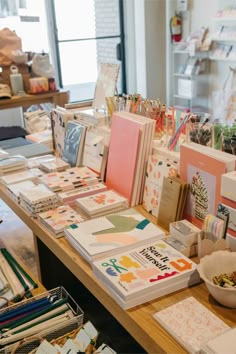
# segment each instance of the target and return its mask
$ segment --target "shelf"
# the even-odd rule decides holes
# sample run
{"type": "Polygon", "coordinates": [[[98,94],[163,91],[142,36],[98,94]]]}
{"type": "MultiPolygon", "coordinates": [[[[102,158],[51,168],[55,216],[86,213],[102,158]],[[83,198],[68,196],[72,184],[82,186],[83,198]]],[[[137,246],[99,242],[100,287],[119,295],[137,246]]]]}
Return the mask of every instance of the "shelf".
{"type": "Polygon", "coordinates": [[[209,57],[210,60],[215,61],[228,61],[229,62],[236,61],[236,58],[219,58],[211,56],[212,57],[209,57]]]}

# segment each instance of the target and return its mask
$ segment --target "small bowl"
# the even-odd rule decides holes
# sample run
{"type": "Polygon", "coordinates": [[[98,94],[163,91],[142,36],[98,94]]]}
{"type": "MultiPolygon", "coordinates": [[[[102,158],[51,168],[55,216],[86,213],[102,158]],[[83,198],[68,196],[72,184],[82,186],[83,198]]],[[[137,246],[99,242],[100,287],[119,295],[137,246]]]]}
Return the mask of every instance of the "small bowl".
{"type": "Polygon", "coordinates": [[[213,277],[224,273],[229,274],[236,270],[236,252],[222,251],[216,251],[209,255],[203,257],[197,267],[200,277],[204,280],[207,287],[210,293],[214,298],[216,300],[221,304],[227,307],[232,308],[236,308],[236,288],[224,288],[217,285],[213,283],[213,277]]]}

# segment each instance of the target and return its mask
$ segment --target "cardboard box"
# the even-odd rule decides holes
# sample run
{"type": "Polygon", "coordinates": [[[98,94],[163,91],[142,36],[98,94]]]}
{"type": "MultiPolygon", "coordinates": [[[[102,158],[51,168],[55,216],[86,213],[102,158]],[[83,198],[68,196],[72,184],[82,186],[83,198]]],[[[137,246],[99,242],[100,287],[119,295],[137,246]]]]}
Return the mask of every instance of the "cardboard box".
{"type": "Polygon", "coordinates": [[[194,244],[198,243],[198,234],[199,234],[201,230],[190,222],[185,219],[180,221],[174,222],[170,224],[170,234],[177,240],[187,247],[189,247],[194,244]]]}
{"type": "Polygon", "coordinates": [[[231,171],[221,176],[221,196],[222,196],[236,202],[236,171],[231,171]]]}

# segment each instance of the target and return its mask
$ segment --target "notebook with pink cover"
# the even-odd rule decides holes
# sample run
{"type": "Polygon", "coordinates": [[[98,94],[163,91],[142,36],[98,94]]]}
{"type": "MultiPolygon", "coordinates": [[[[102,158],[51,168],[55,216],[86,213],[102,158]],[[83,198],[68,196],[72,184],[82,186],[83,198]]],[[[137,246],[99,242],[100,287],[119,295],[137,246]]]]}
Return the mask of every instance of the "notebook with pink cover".
{"type": "Polygon", "coordinates": [[[226,164],[223,160],[218,160],[217,157],[210,156],[203,153],[202,150],[197,151],[197,150],[191,148],[191,145],[184,144],[180,146],[180,178],[190,184],[190,190],[188,194],[184,214],[184,218],[201,228],[204,219],[207,214],[215,214],[217,210],[217,206],[221,201],[220,189],[221,183],[221,175],[226,172],[226,164]]]}
{"type": "Polygon", "coordinates": [[[212,312],[193,297],[189,297],[153,314],[154,319],[158,322],[190,353],[200,353],[201,347],[211,339],[215,338],[229,329],[229,326],[219,318],[212,312]]]}
{"type": "Polygon", "coordinates": [[[109,189],[113,189],[128,199],[129,206],[131,202],[136,171],[136,165],[139,152],[140,132],[140,125],[138,122],[120,117],[118,113],[114,113],[112,120],[111,133],[107,166],[106,183],[109,189]]]}

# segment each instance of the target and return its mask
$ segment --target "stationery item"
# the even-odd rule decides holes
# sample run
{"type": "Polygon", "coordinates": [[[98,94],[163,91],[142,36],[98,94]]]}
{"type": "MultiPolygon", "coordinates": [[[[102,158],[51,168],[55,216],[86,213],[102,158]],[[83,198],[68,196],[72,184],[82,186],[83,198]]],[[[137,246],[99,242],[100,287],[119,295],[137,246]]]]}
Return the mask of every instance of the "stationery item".
{"type": "Polygon", "coordinates": [[[79,166],[82,164],[82,155],[84,146],[84,142],[86,133],[86,126],[76,121],[72,120],[67,123],[66,131],[65,134],[65,138],[64,149],[62,155],[62,159],[69,163],[72,167],[79,166]]]}
{"type": "Polygon", "coordinates": [[[63,201],[64,202],[71,202],[76,199],[85,197],[99,192],[103,192],[107,190],[107,186],[104,184],[100,182],[98,183],[78,188],[70,191],[59,193],[58,194],[59,199],[63,201]]]}
{"type": "Polygon", "coordinates": [[[61,172],[71,167],[71,165],[67,162],[60,158],[55,158],[54,160],[48,161],[44,161],[40,162],[40,163],[39,167],[44,171],[49,173],[50,172],[54,172],[56,171],[61,172]]]}
{"type": "Polygon", "coordinates": [[[132,208],[116,213],[112,213],[103,217],[85,221],[83,223],[76,225],[71,225],[69,228],[65,229],[65,234],[67,239],[90,264],[94,260],[111,255],[121,250],[125,251],[137,245],[141,245],[149,241],[152,241],[163,238],[165,235],[163,231],[155,225],[149,221],[137,211],[132,208]]]}
{"type": "Polygon", "coordinates": [[[22,170],[26,170],[27,166],[27,161],[25,157],[21,155],[15,155],[13,156],[9,156],[0,158],[0,176],[4,175],[4,174],[12,172],[18,170],[16,171],[22,170]]]}
{"type": "Polygon", "coordinates": [[[191,296],[158,312],[154,313],[154,318],[166,330],[190,353],[200,353],[201,348],[211,339],[216,338],[220,335],[228,330],[229,326],[193,297],[191,296]]]}
{"type": "Polygon", "coordinates": [[[24,181],[28,180],[35,181],[37,177],[36,177],[34,173],[33,173],[29,170],[27,171],[22,171],[17,173],[13,173],[6,175],[0,177],[0,181],[6,185],[8,185],[24,181]]]}
{"type": "Polygon", "coordinates": [[[231,172],[226,173],[221,176],[221,186],[220,190],[221,196],[231,200],[232,201],[236,202],[236,191],[235,193],[236,187],[236,173],[235,171],[231,171],[231,172]]]}
{"type": "Polygon", "coordinates": [[[52,130],[47,129],[47,130],[40,131],[26,136],[26,140],[36,143],[39,143],[47,146],[52,149],[53,149],[52,134],[52,130]]]}
{"type": "Polygon", "coordinates": [[[12,197],[18,202],[20,202],[20,191],[23,191],[25,189],[30,189],[34,187],[35,185],[35,183],[30,180],[26,180],[26,181],[15,183],[13,183],[7,186],[7,190],[12,197]]]}
{"type": "Polygon", "coordinates": [[[180,252],[187,257],[192,257],[197,255],[198,253],[197,243],[195,244],[190,245],[192,246],[187,246],[183,244],[174,237],[173,236],[169,236],[165,238],[165,242],[166,242],[176,249],[180,252]]]}
{"type": "Polygon", "coordinates": [[[109,188],[113,189],[128,199],[129,205],[133,206],[139,204],[142,199],[147,159],[151,152],[152,141],[154,137],[155,126],[155,122],[151,119],[127,112],[117,112],[113,114],[108,159],[107,166],[106,183],[109,188]]]}
{"type": "Polygon", "coordinates": [[[98,193],[85,197],[77,199],[76,200],[77,205],[78,205],[87,216],[92,217],[102,216],[102,215],[127,208],[128,208],[128,200],[114,191],[110,190],[108,190],[103,192],[98,193]]]}
{"type": "Polygon", "coordinates": [[[174,222],[170,224],[170,233],[173,237],[184,245],[188,247],[193,245],[197,243],[198,241],[198,234],[199,234],[201,230],[187,220],[185,219],[180,221],[174,222]]]}
{"type": "Polygon", "coordinates": [[[141,246],[136,246],[131,249],[111,255],[96,261],[92,264],[94,273],[107,289],[122,308],[127,309],[154,299],[180,289],[199,282],[199,276],[196,269],[197,265],[163,240],[155,240],[157,241],[147,242],[141,246]]]}
{"type": "Polygon", "coordinates": [[[236,328],[232,328],[227,330],[218,336],[211,339],[201,348],[201,353],[204,354],[225,354],[225,353],[229,354],[233,354],[235,353],[236,339],[236,328]]]}
{"type": "Polygon", "coordinates": [[[29,158],[27,160],[27,164],[29,169],[34,168],[40,168],[40,164],[46,162],[51,162],[55,161],[56,157],[54,155],[50,154],[46,155],[40,156],[29,158]]]}
{"type": "Polygon", "coordinates": [[[68,121],[73,120],[74,116],[73,113],[67,110],[62,107],[58,107],[51,109],[50,114],[52,128],[53,144],[56,156],[61,157],[63,153],[64,149],[65,131],[67,124],[68,121]]]}
{"type": "Polygon", "coordinates": [[[217,149],[217,153],[212,153],[210,148],[197,144],[192,143],[187,145],[181,145],[180,150],[180,175],[183,180],[190,184],[190,190],[188,194],[184,215],[185,218],[200,228],[201,228],[204,219],[207,214],[211,214],[215,215],[218,205],[221,200],[220,192],[221,180],[221,175],[227,172],[227,168],[235,170],[235,159],[229,158],[227,153],[222,155],[217,149]],[[199,147],[197,150],[195,145],[199,147]]]}
{"type": "Polygon", "coordinates": [[[144,188],[143,201],[143,205],[144,209],[154,216],[157,217],[159,209],[161,192],[162,188],[163,182],[164,177],[178,176],[178,167],[179,163],[173,160],[160,157],[157,155],[150,155],[148,161],[146,172],[145,184],[144,188]]]}
{"type": "Polygon", "coordinates": [[[64,231],[63,233],[64,228],[72,224],[76,224],[84,221],[84,218],[69,206],[67,205],[62,205],[64,206],[60,206],[55,209],[47,211],[43,213],[39,213],[38,215],[39,221],[43,223],[49,230],[53,232],[56,238],[60,237],[64,235],[64,231]]]}
{"type": "Polygon", "coordinates": [[[183,207],[185,203],[188,187],[186,183],[176,177],[164,177],[162,189],[161,194],[159,210],[158,215],[158,224],[165,229],[169,230],[170,223],[174,222],[182,217],[183,207]]]}

